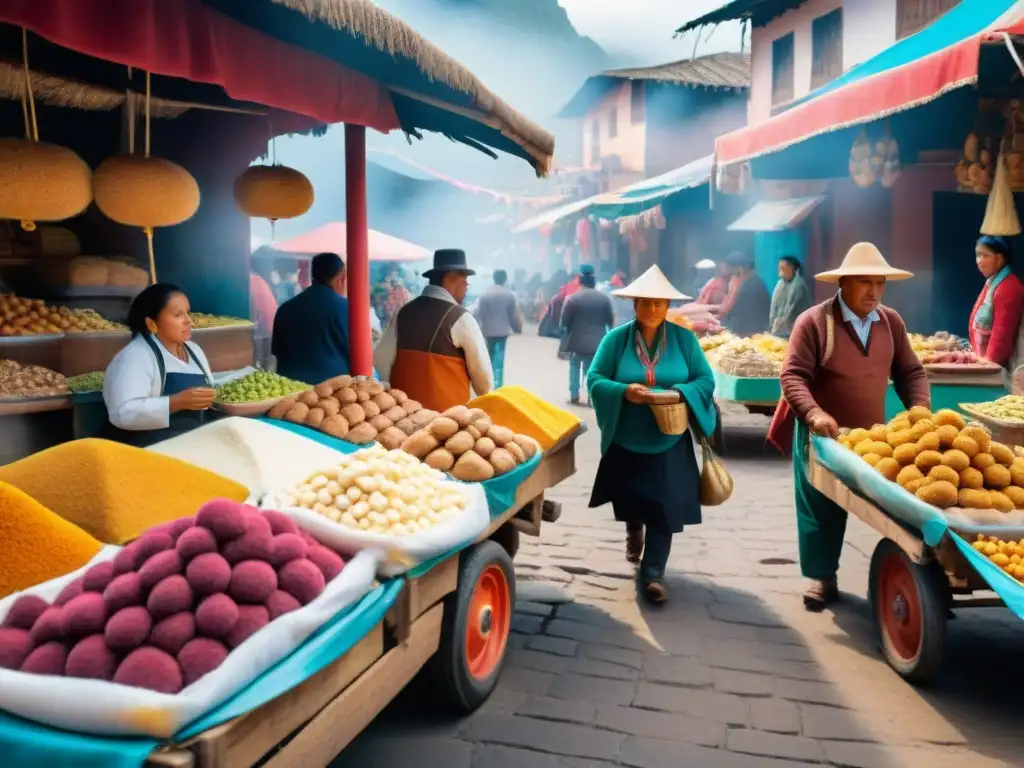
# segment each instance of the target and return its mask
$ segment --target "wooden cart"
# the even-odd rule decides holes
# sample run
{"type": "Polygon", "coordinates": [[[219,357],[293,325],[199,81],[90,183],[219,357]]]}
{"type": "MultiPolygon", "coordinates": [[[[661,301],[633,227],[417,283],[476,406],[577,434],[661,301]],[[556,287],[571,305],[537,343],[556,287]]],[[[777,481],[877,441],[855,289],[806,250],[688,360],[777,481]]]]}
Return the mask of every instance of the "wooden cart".
{"type": "Polygon", "coordinates": [[[520,533],[539,536],[542,521],[554,522],[560,514],[559,504],[544,500],[544,492],[575,473],[575,440],[582,428],[545,453],[536,470],[518,488],[514,502],[471,546],[441,562],[418,578],[408,579],[387,616],[342,657],[290,691],[255,710],[209,730],[181,744],[170,744],[152,752],[146,764],[152,768],[247,768],[258,764],[270,768],[326,766],[422,671],[431,676],[432,690],[455,714],[471,712],[481,705],[495,688],[502,668],[515,603],[515,578],[512,562],[520,533]]]}
{"type": "Polygon", "coordinates": [[[869,597],[882,652],[889,665],[902,677],[912,683],[926,683],[941,667],[948,621],[954,608],[1003,606],[1003,601],[997,597],[948,536],[935,548],[928,546],[917,531],[899,522],[879,507],[852,491],[834,474],[816,461],[813,446],[809,450],[809,478],[811,485],[828,498],[878,532],[883,537],[872,554],[869,575],[869,597]],[[988,596],[975,596],[975,592],[990,592],[988,596]]]}

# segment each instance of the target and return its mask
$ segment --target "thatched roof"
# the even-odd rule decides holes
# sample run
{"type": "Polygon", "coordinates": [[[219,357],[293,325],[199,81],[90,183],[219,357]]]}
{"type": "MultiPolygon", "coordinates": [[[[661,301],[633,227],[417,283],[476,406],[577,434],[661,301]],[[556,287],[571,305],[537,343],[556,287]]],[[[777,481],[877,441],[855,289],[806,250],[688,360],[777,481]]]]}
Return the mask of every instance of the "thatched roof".
{"type": "Polygon", "coordinates": [[[408,25],[367,0],[262,0],[212,0],[209,4],[277,39],[315,51],[372,77],[390,90],[405,128],[435,130],[472,145],[482,143],[507,152],[509,142],[531,161],[540,176],[550,169],[554,147],[554,137],[511,107],[492,92],[466,67],[424,38],[408,25]],[[326,25],[339,33],[330,47],[318,46],[309,31],[296,27],[294,20],[272,13],[268,5],[295,11],[316,25],[326,25]],[[467,121],[475,122],[479,129],[460,131],[467,121]],[[418,102],[404,109],[400,102],[403,98],[418,102]],[[351,37],[361,43],[364,50],[354,49],[351,37]],[[406,126],[405,122],[416,122],[417,115],[423,124],[406,126]],[[426,114],[429,110],[444,112],[448,115],[426,114]]]}
{"type": "Polygon", "coordinates": [[[677,36],[693,29],[735,20],[748,20],[755,26],[761,26],[767,23],[788,11],[801,5],[808,0],[733,0],[715,10],[687,22],[676,30],[677,36]]]}
{"type": "Polygon", "coordinates": [[[564,118],[582,117],[597,102],[604,98],[609,91],[624,81],[643,81],[729,92],[737,92],[749,89],[751,77],[751,57],[749,53],[731,53],[727,52],[676,61],[649,67],[609,70],[589,78],[560,111],[558,116],[564,118]]]}

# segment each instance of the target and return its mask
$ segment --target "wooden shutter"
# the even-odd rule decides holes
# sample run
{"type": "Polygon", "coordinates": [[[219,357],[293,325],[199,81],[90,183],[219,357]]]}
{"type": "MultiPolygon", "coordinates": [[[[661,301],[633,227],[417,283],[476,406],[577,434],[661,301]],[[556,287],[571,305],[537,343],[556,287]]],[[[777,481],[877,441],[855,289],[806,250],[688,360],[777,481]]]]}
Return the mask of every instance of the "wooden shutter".
{"type": "Polygon", "coordinates": [[[812,63],[811,88],[815,89],[838,77],[843,71],[843,28],[842,7],[814,20],[812,24],[812,63]]]}
{"type": "Polygon", "coordinates": [[[792,32],[773,41],[772,46],[772,102],[773,106],[785,103],[792,100],[795,96],[794,81],[795,74],[794,63],[794,36],[792,32]]]}
{"type": "Polygon", "coordinates": [[[914,34],[923,29],[944,13],[959,4],[960,0],[897,0],[897,39],[901,39],[914,34]]]}

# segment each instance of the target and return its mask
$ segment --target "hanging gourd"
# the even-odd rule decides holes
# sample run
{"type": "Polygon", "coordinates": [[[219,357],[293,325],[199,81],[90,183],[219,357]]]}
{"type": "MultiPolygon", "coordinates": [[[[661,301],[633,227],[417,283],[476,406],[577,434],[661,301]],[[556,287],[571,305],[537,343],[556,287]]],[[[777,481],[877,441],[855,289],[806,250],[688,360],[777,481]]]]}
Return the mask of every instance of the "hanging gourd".
{"type": "Polygon", "coordinates": [[[1024,188],[1024,157],[1019,146],[1017,125],[1020,117],[1019,108],[1019,102],[1013,101],[1010,106],[1007,122],[1010,138],[1009,150],[1004,152],[1004,157],[1009,175],[1009,180],[1012,190],[1018,191],[1024,188]]]}
{"type": "Polygon", "coordinates": [[[876,144],[876,152],[880,152],[882,159],[881,176],[880,180],[883,187],[888,189],[893,187],[900,176],[902,172],[899,147],[898,143],[891,133],[890,125],[887,121],[883,138],[876,144]]]}
{"type": "Polygon", "coordinates": [[[294,218],[302,215],[310,209],[314,201],[314,189],[308,178],[300,172],[287,166],[273,164],[249,166],[234,182],[234,198],[240,210],[251,218],[263,218],[272,221],[294,218]]]}
{"type": "Polygon", "coordinates": [[[868,139],[866,130],[862,130],[856,139],[850,151],[849,170],[851,178],[858,187],[865,188],[872,186],[876,180],[876,175],[872,168],[871,158],[872,156],[871,145],[868,139]]]}
{"type": "Polygon", "coordinates": [[[24,84],[22,103],[26,138],[22,139],[7,137],[0,138],[0,218],[19,220],[25,231],[35,231],[35,222],[54,222],[66,220],[82,213],[92,200],[92,172],[86,163],[72,150],[52,144],[40,142],[28,59],[27,30],[22,29],[24,84]]]}
{"type": "Polygon", "coordinates": [[[992,188],[987,201],[985,216],[980,230],[982,234],[993,236],[1015,236],[1021,234],[1021,227],[1009,178],[1008,170],[1001,150],[997,160],[992,188]]]}
{"type": "MultiPolygon", "coordinates": [[[[197,210],[200,202],[200,191],[196,181],[186,169],[168,160],[150,156],[150,74],[146,72],[145,152],[143,156],[134,155],[134,129],[129,142],[129,154],[116,156],[103,161],[95,171],[93,181],[96,205],[107,217],[120,224],[142,228],[147,238],[150,278],[153,283],[157,282],[153,244],[153,230],[158,227],[175,226],[191,218],[197,210]]],[[[134,117],[129,99],[130,126],[134,126],[134,117]]]]}

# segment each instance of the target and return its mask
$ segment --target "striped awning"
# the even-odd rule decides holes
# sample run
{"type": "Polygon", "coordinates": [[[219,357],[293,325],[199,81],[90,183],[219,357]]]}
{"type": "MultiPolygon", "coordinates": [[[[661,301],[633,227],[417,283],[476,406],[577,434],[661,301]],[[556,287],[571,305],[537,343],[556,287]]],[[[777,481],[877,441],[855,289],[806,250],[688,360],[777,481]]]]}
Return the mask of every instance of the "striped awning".
{"type": "Polygon", "coordinates": [[[616,219],[626,216],[638,215],[659,205],[668,197],[682,191],[695,188],[709,183],[712,173],[714,155],[710,154],[659,176],[637,182],[626,187],[613,194],[610,199],[599,201],[590,206],[589,213],[606,219],[616,219]]]}
{"type": "Polygon", "coordinates": [[[721,136],[715,141],[718,166],[725,166],[770,154],[826,133],[871,122],[928,103],[953,90],[974,85],[978,82],[979,60],[982,45],[987,43],[1006,44],[1009,35],[1024,34],[1024,3],[1013,0],[964,0],[918,33],[903,39],[809,95],[798,104],[767,120],[721,136]]]}
{"type": "Polygon", "coordinates": [[[791,229],[799,225],[825,198],[824,196],[813,196],[771,201],[764,201],[757,203],[726,228],[730,231],[766,232],[777,232],[791,229]]]}

